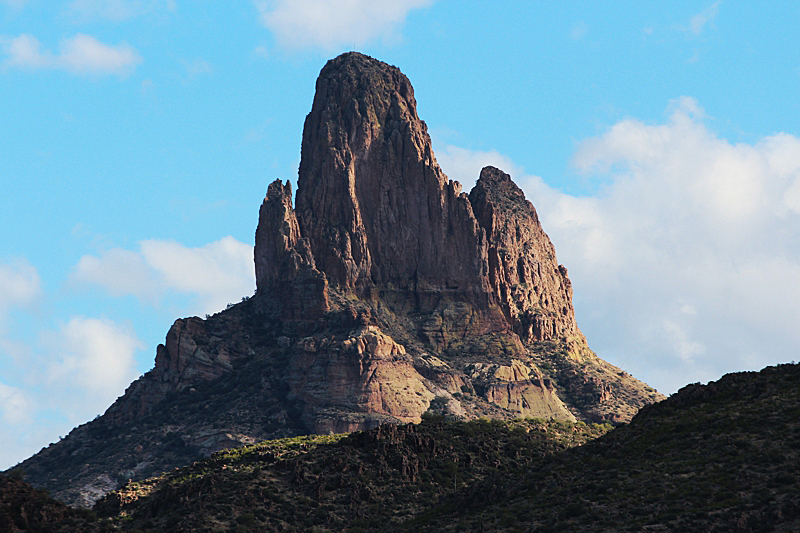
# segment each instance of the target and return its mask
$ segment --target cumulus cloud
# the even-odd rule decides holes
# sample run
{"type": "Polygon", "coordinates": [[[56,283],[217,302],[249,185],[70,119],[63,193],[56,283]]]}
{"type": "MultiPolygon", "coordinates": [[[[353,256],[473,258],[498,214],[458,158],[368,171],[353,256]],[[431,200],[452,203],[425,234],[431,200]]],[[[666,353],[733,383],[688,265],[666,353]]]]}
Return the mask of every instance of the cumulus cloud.
{"type": "Polygon", "coordinates": [[[255,4],[259,12],[261,23],[272,32],[280,44],[288,48],[320,47],[327,51],[343,46],[360,46],[376,39],[395,39],[410,10],[426,7],[432,4],[434,0],[274,0],[256,0],[255,4]]]}
{"type": "Polygon", "coordinates": [[[134,354],[146,346],[137,338],[132,328],[119,325],[108,319],[73,317],[55,333],[44,334],[43,343],[51,354],[56,355],[47,370],[47,383],[62,388],[74,388],[96,397],[96,401],[105,406],[115,399],[136,376],[134,354]]]}
{"type": "Polygon", "coordinates": [[[707,24],[717,16],[721,0],[718,0],[712,4],[701,12],[691,17],[689,24],[689,31],[694,35],[698,35],[702,33],[707,24]]]}
{"type": "Polygon", "coordinates": [[[229,236],[197,248],[190,248],[174,241],[146,240],[139,243],[139,252],[117,248],[104,252],[98,256],[88,255],[81,258],[73,271],[72,278],[77,282],[98,284],[115,296],[132,295],[150,304],[157,304],[169,290],[195,296],[196,302],[190,312],[198,314],[214,313],[223,309],[227,303],[239,301],[242,297],[251,295],[255,289],[255,279],[252,247],[229,236]]]}
{"type": "MultiPolygon", "coordinates": [[[[670,106],[668,119],[662,124],[647,124],[634,119],[622,120],[600,136],[583,141],[572,159],[576,169],[601,184],[596,195],[583,197],[570,196],[548,186],[541,178],[517,173],[514,177],[534,204],[573,282],[579,323],[593,348],[601,355],[668,393],[688,382],[715,379],[723,373],[761,367],[798,358],[794,348],[800,341],[800,238],[800,138],[780,132],[752,144],[730,142],[719,137],[707,126],[702,108],[691,98],[680,98],[670,106]]],[[[443,163],[451,178],[460,177],[443,163]]]]}
{"type": "Polygon", "coordinates": [[[107,45],[88,35],[78,34],[71,38],[60,40],[58,54],[44,49],[38,39],[28,34],[23,34],[15,38],[0,36],[0,49],[8,57],[0,64],[5,68],[11,67],[25,69],[57,69],[80,75],[116,75],[122,77],[128,76],[143,59],[134,48],[126,44],[121,44],[114,46],[107,45]]]}

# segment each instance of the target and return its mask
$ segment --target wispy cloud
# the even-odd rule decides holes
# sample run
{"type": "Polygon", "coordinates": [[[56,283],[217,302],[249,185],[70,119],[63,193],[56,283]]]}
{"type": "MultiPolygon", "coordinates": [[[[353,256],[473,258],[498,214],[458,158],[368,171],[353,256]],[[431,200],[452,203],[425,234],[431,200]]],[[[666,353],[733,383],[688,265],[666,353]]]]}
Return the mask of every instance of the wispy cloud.
{"type": "Polygon", "coordinates": [[[572,39],[576,40],[580,39],[586,35],[589,30],[589,25],[583,21],[578,21],[572,28],[570,34],[572,39]]]}
{"type": "Polygon", "coordinates": [[[0,382],[0,419],[4,424],[15,425],[23,423],[29,420],[32,412],[32,402],[27,393],[23,390],[19,388],[6,385],[0,382]]]}
{"type": "Polygon", "coordinates": [[[21,10],[28,2],[28,0],[0,0],[0,4],[6,5],[15,10],[21,10]]]}
{"type": "Polygon", "coordinates": [[[213,66],[208,62],[200,58],[190,61],[184,60],[183,63],[187,73],[187,80],[190,81],[198,76],[205,75],[211,75],[213,72],[213,66]]]}
{"type": "Polygon", "coordinates": [[[7,57],[0,65],[5,68],[36,69],[57,69],[80,75],[116,75],[124,78],[132,73],[137,65],[144,60],[134,48],[126,44],[121,44],[114,46],[107,45],[88,35],[78,34],[71,38],[61,40],[57,54],[43,48],[37,38],[27,34],[23,34],[17,37],[0,36],[0,49],[7,57]]]}
{"type": "Polygon", "coordinates": [[[377,39],[389,40],[397,38],[399,30],[411,10],[430,6],[434,0],[258,0],[254,2],[259,12],[262,24],[270,30],[281,45],[287,48],[296,49],[318,47],[327,52],[341,46],[360,46],[377,39]]]}
{"type": "Polygon", "coordinates": [[[160,10],[175,11],[176,7],[174,0],[161,1],[155,0],[74,0],[68,5],[68,11],[73,16],[85,20],[95,18],[99,18],[118,22],[160,10]]]}
{"type": "Polygon", "coordinates": [[[716,18],[721,0],[718,0],[712,4],[701,12],[691,17],[689,24],[689,30],[692,35],[700,35],[704,30],[707,24],[716,18]]]}

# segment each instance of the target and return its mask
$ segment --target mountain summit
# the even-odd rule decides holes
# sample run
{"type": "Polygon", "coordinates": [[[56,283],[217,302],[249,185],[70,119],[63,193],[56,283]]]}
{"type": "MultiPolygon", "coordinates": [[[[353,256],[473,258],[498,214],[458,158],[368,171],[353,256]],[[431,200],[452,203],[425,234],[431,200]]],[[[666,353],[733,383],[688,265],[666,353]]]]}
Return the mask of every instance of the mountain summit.
{"type": "Polygon", "coordinates": [[[270,438],[312,433],[352,432],[386,423],[417,422],[429,411],[461,419],[534,417],[591,421],[627,421],[643,406],[664,396],[593,354],[575,322],[571,283],[537,217],[535,209],[507,174],[494,167],[485,167],[469,196],[445,176],[435,159],[425,123],[418,117],[412,84],[398,69],[353,51],[329,61],[319,74],[312,108],[305,121],[295,207],[290,183],[272,182],[260,209],[255,239],[256,295],[210,317],[177,320],[157,350],[155,367],[137,381],[98,419],[82,426],[22,464],[28,480],[68,502],[88,505],[123,482],[167,470],[218,450],[270,438]]]}

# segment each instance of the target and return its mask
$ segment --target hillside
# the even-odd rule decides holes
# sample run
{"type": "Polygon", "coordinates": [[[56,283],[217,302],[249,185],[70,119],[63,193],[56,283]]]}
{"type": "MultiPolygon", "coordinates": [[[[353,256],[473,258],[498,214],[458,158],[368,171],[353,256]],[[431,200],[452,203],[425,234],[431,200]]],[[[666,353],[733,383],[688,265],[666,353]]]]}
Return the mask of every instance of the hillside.
{"type": "Polygon", "coordinates": [[[582,447],[558,455],[541,470],[523,472],[500,483],[480,484],[458,494],[451,505],[442,505],[409,524],[409,531],[506,531],[566,532],[631,531],[734,532],[800,532],[800,364],[785,364],[763,370],[731,374],[707,385],[688,385],[667,400],[645,408],[629,423],[582,447]]]}
{"type": "Polygon", "coordinates": [[[51,531],[96,531],[361,531],[417,531],[602,532],[607,531],[792,532],[800,526],[800,365],[786,364],[756,372],[733,373],[707,385],[689,385],[663,402],[643,409],[630,423],[608,431],[608,426],[536,419],[511,421],[487,420],[461,422],[430,414],[418,425],[389,425],[348,435],[294,437],[216,453],[211,458],[145,481],[129,483],[97,503],[95,516],[70,516],[69,522],[51,521],[51,531]]]}

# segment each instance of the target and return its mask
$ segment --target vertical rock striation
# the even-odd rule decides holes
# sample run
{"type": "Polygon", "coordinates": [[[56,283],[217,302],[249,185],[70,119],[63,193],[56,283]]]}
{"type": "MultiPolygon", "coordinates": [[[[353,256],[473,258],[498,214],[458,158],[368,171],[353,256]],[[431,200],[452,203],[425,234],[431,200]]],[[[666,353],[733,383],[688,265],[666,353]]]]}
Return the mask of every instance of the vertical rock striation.
{"type": "MultiPolygon", "coordinates": [[[[296,214],[301,236],[307,240],[317,268],[340,289],[362,297],[375,287],[420,291],[442,289],[482,296],[487,293],[485,239],[472,211],[466,194],[461,193],[459,184],[448,180],[436,162],[425,123],[417,116],[415,97],[410,82],[398,69],[357,53],[348,53],[328,62],[320,74],[312,109],[305,121],[299,174],[296,214]]],[[[268,270],[261,248],[274,246],[262,236],[256,239],[256,264],[258,269],[268,270]]]]}
{"type": "Polygon", "coordinates": [[[488,282],[494,301],[498,302],[513,330],[525,341],[539,341],[580,335],[575,319],[572,303],[572,287],[565,267],[557,263],[555,249],[541,226],[535,209],[509,175],[490,165],[482,170],[478,181],[469,196],[476,217],[486,232],[488,243],[488,282]]]}

